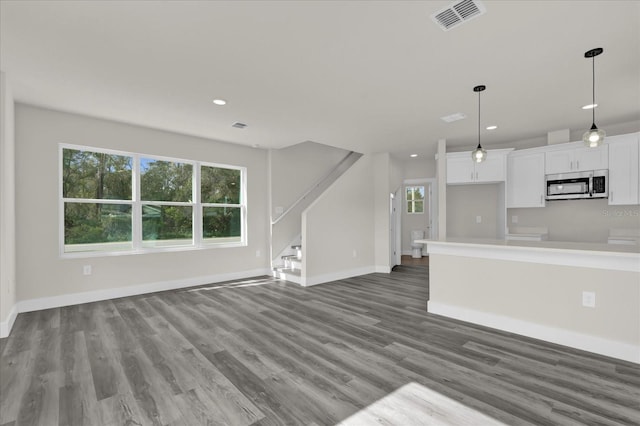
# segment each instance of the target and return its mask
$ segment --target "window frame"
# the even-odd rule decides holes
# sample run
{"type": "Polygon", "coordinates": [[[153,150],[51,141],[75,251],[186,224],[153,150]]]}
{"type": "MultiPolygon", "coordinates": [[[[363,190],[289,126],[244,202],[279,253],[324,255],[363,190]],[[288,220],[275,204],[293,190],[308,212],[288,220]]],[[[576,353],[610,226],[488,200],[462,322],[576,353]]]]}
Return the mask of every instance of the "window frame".
{"type": "Polygon", "coordinates": [[[139,153],[82,145],[60,143],[58,147],[58,200],[59,254],[61,258],[72,258],[101,257],[208,249],[219,248],[242,247],[248,245],[247,172],[246,167],[212,162],[200,161],[157,155],[139,153]],[[65,149],[124,156],[132,158],[132,187],[131,200],[65,198],[63,193],[64,171],[63,157],[65,149]],[[109,251],[105,250],[65,252],[65,203],[118,204],[131,205],[131,249],[109,251]],[[192,197],[191,202],[154,201],[142,201],[141,196],[141,177],[140,162],[141,158],[163,161],[190,164],[192,168],[192,197]],[[165,205],[188,206],[192,207],[192,236],[190,245],[162,246],[144,246],[142,238],[142,205],[165,205]],[[202,166],[236,170],[240,170],[239,204],[201,203],[201,192],[200,171],[202,166]],[[239,208],[241,216],[240,227],[240,240],[233,242],[217,242],[203,238],[203,211],[204,207],[228,207],[239,208]]]}
{"type": "Polygon", "coordinates": [[[425,203],[426,199],[425,186],[423,185],[406,185],[404,193],[405,193],[405,200],[407,203],[411,203],[411,211],[409,211],[408,204],[405,205],[405,213],[410,215],[417,214],[425,214],[425,207],[426,207],[425,203]],[[408,194],[408,190],[411,189],[411,193],[415,196],[416,188],[422,188],[423,198],[420,200],[413,199],[409,199],[408,194]],[[415,209],[416,201],[421,201],[423,205],[423,208],[421,212],[416,212],[415,209]]]}

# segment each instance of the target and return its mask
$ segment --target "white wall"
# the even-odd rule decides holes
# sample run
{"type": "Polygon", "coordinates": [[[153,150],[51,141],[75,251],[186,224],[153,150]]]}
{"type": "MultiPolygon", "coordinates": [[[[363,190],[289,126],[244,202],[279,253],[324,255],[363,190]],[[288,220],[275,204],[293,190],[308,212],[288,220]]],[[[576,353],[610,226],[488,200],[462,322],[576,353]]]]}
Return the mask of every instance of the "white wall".
{"type": "Polygon", "coordinates": [[[640,206],[609,206],[607,199],[596,199],[592,200],[568,200],[546,201],[546,207],[540,208],[507,209],[507,227],[547,227],[549,232],[549,239],[559,241],[592,242],[606,242],[611,228],[640,229],[640,206]],[[517,224],[513,224],[513,216],[517,216],[517,224]]]}
{"type": "Polygon", "coordinates": [[[7,336],[10,330],[17,312],[15,308],[16,294],[16,268],[15,247],[16,243],[15,226],[15,143],[14,120],[14,101],[9,83],[4,72],[0,72],[0,338],[7,336]]]}
{"type": "Polygon", "coordinates": [[[303,213],[302,224],[303,249],[305,254],[303,258],[303,271],[306,285],[310,285],[363,274],[375,271],[375,248],[374,229],[375,223],[373,178],[374,174],[374,161],[372,155],[364,155],[303,213]]]}
{"type": "Polygon", "coordinates": [[[495,239],[498,235],[498,221],[500,217],[499,206],[499,192],[501,188],[499,184],[472,184],[470,185],[447,185],[446,207],[447,211],[447,237],[462,238],[486,238],[495,239]],[[481,216],[481,223],[476,223],[476,216],[481,216]]]}
{"type": "Polygon", "coordinates": [[[391,191],[390,187],[391,165],[390,157],[389,153],[372,154],[373,160],[373,168],[375,172],[373,176],[374,204],[374,214],[375,264],[380,265],[381,269],[387,268],[390,272],[389,258],[390,260],[390,195],[391,191]]]}
{"type": "MultiPolygon", "coordinates": [[[[635,362],[640,362],[640,308],[638,304],[640,289],[637,272],[497,259],[431,253],[430,258],[430,289],[429,312],[440,314],[492,327],[635,362]],[[582,306],[582,291],[595,292],[597,305],[593,308],[582,306]]],[[[551,255],[561,258],[564,253],[560,252],[551,255]]]]}
{"type": "Polygon", "coordinates": [[[328,173],[347,155],[349,151],[312,142],[305,142],[270,152],[272,212],[273,219],[278,216],[275,211],[276,207],[280,207],[285,210],[293,204],[299,197],[328,173]]]}
{"type": "Polygon", "coordinates": [[[435,159],[432,159],[420,157],[410,158],[403,162],[404,168],[404,179],[431,178],[436,177],[436,163],[435,159]]]}
{"type": "MultiPolygon", "coordinates": [[[[16,128],[17,284],[17,297],[19,301],[88,292],[109,290],[161,283],[205,283],[220,278],[268,272],[269,222],[267,174],[267,151],[109,121],[16,104],[16,128]],[[63,259],[59,257],[58,176],[59,170],[58,143],[67,143],[241,166],[247,167],[248,233],[248,247],[218,248],[149,254],[110,256],[80,259],[63,259]],[[82,274],[83,265],[92,265],[93,273],[89,277],[82,274]]],[[[25,305],[41,306],[47,303],[34,303],[25,305]]]]}

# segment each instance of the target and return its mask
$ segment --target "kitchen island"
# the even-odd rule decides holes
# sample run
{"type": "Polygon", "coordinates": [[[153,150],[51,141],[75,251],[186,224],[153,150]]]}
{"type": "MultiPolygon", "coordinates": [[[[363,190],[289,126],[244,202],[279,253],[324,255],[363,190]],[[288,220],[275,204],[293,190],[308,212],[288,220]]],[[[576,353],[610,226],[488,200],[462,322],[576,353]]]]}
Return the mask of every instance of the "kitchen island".
{"type": "Polygon", "coordinates": [[[429,300],[427,306],[429,312],[637,363],[640,363],[640,249],[636,246],[608,244],[556,242],[552,241],[522,241],[450,239],[442,241],[421,240],[429,255],[429,300]]]}

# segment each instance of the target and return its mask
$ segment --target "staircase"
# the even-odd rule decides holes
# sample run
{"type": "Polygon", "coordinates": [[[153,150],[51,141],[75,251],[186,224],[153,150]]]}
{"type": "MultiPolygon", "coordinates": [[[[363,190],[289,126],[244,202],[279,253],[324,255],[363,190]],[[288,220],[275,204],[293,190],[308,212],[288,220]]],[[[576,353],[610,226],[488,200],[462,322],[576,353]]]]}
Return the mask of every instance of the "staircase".
{"type": "Polygon", "coordinates": [[[303,257],[301,240],[302,216],[304,210],[308,207],[363,155],[350,150],[345,157],[320,179],[313,184],[293,203],[277,217],[271,220],[271,248],[273,277],[297,283],[303,286],[304,276],[302,262],[303,257]]]}
{"type": "Polygon", "coordinates": [[[302,265],[302,244],[296,244],[289,247],[288,253],[281,256],[281,265],[274,268],[273,275],[276,278],[294,282],[300,284],[302,283],[301,275],[302,265]]]}

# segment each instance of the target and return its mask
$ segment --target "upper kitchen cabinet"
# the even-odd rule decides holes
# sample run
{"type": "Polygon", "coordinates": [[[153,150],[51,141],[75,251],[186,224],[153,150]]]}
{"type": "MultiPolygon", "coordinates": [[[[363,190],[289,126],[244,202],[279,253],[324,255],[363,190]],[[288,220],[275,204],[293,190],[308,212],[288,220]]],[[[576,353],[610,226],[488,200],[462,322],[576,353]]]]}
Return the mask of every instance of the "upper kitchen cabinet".
{"type": "Polygon", "coordinates": [[[609,148],[609,205],[637,205],[640,201],[640,177],[639,173],[640,159],[640,133],[631,134],[609,137],[605,141],[609,148]]]}
{"type": "Polygon", "coordinates": [[[609,169],[608,149],[608,145],[604,144],[596,148],[587,148],[580,142],[568,144],[571,146],[555,149],[549,149],[545,155],[545,174],[552,174],[596,170],[605,169],[609,169]]]}
{"type": "Polygon", "coordinates": [[[515,151],[509,154],[507,161],[507,179],[506,183],[507,187],[507,208],[518,208],[541,207],[545,207],[545,152],[515,151]]]}
{"type": "Polygon", "coordinates": [[[480,163],[475,163],[471,157],[471,151],[460,152],[456,153],[447,153],[447,184],[491,183],[505,181],[506,175],[506,158],[511,149],[501,149],[497,150],[488,150],[486,159],[480,163]]]}

